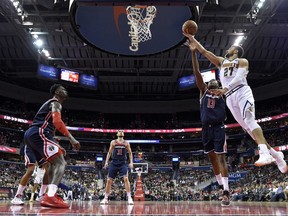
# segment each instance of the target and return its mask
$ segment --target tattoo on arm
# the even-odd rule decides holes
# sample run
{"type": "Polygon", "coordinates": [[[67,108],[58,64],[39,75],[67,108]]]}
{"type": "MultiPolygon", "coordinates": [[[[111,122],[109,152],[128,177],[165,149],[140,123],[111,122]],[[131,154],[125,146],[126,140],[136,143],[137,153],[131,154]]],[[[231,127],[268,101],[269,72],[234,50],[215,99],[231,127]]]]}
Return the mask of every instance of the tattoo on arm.
{"type": "Polygon", "coordinates": [[[62,106],[59,102],[55,101],[51,103],[51,108],[52,112],[57,112],[61,113],[62,107],[62,106]]]}

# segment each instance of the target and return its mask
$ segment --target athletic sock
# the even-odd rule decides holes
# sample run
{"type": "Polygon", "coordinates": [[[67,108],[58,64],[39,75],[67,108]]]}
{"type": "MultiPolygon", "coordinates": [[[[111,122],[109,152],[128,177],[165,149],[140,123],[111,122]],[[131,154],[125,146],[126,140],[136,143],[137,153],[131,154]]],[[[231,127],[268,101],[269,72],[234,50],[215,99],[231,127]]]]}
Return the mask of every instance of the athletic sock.
{"type": "Polygon", "coordinates": [[[220,174],[216,175],[215,176],[217,180],[218,184],[219,185],[223,185],[221,172],[220,174]]]}
{"type": "Polygon", "coordinates": [[[269,151],[266,144],[260,144],[258,145],[259,153],[260,154],[269,154],[269,151]]]}
{"type": "Polygon", "coordinates": [[[39,197],[46,193],[46,192],[48,185],[43,185],[42,183],[39,193],[39,197]]]}
{"type": "Polygon", "coordinates": [[[58,186],[54,184],[49,184],[48,187],[48,195],[49,197],[53,197],[56,193],[58,188],[58,186]]]}
{"type": "Polygon", "coordinates": [[[23,192],[26,187],[26,184],[25,186],[20,184],[19,185],[17,191],[16,196],[19,195],[21,195],[22,197],[23,193],[23,192]]]}
{"type": "Polygon", "coordinates": [[[229,177],[222,177],[223,184],[224,188],[224,190],[229,191],[228,178],[229,177]]]}
{"type": "Polygon", "coordinates": [[[108,199],[109,195],[109,193],[105,193],[105,197],[103,198],[108,199]]]}

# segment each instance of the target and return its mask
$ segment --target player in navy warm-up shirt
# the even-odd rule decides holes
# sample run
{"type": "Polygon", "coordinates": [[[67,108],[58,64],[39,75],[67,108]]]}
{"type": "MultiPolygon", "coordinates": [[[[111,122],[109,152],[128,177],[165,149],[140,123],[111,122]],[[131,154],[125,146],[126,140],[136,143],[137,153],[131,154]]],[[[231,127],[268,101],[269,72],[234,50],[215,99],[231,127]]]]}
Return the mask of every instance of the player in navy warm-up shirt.
{"type": "Polygon", "coordinates": [[[196,57],[196,48],[191,42],[189,45],[192,55],[193,72],[195,76],[197,86],[200,91],[200,106],[202,129],[202,140],[204,147],[205,152],[208,156],[211,162],[213,169],[215,175],[219,185],[219,188],[224,189],[223,193],[222,206],[226,206],[230,205],[229,191],[228,180],[228,169],[225,156],[227,151],[227,147],[225,135],[225,129],[224,122],[226,117],[225,108],[225,102],[222,96],[217,96],[212,94],[209,90],[219,88],[219,83],[214,79],[210,80],[207,85],[204,83],[203,78],[200,72],[199,67],[198,61],[196,57]]]}
{"type": "Polygon", "coordinates": [[[132,205],[134,204],[131,196],[130,183],[128,177],[128,167],[133,170],[133,157],[131,149],[129,142],[128,142],[123,139],[124,135],[124,131],[122,130],[118,130],[117,135],[118,139],[111,141],[109,151],[108,151],[105,163],[104,168],[107,168],[110,157],[111,155],[112,160],[109,167],[108,176],[106,185],[105,196],[103,200],[102,199],[101,204],[108,204],[108,197],[110,193],[113,181],[119,172],[120,177],[124,177],[123,178],[125,185],[126,193],[127,191],[128,204],[132,205]],[[127,167],[127,151],[129,155],[129,157],[130,162],[127,167]]]}

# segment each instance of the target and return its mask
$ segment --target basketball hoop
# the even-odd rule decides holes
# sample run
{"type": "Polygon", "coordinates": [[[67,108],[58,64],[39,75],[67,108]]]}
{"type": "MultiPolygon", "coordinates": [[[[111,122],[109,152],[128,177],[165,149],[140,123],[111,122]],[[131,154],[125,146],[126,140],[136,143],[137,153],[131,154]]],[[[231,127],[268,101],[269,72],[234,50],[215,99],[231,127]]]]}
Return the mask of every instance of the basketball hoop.
{"type": "Polygon", "coordinates": [[[151,39],[152,35],[150,30],[150,26],[153,22],[154,17],[155,18],[157,10],[155,6],[139,6],[137,5],[133,7],[129,5],[126,9],[128,21],[129,20],[128,24],[132,25],[131,26],[131,30],[129,31],[129,35],[131,38],[131,46],[129,47],[131,51],[137,51],[138,49],[138,43],[143,42],[144,42],[151,39]],[[146,15],[144,15],[144,12],[146,12],[146,15]]]}
{"type": "Polygon", "coordinates": [[[138,170],[137,173],[138,177],[141,177],[142,171],[143,170],[138,170]]]}

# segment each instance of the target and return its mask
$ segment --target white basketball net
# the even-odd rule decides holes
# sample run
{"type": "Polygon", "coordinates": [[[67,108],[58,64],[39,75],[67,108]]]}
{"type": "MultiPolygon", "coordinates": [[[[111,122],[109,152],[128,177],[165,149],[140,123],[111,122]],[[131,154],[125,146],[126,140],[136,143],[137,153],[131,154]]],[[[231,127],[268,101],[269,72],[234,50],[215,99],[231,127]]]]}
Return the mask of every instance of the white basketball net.
{"type": "Polygon", "coordinates": [[[155,6],[150,6],[146,7],[146,16],[143,15],[145,8],[128,6],[126,9],[127,13],[127,17],[131,24],[138,38],[138,43],[140,42],[144,42],[151,39],[152,35],[150,30],[150,26],[153,22],[153,20],[156,15],[157,10],[155,6]]]}

